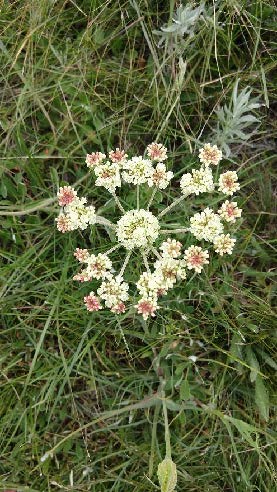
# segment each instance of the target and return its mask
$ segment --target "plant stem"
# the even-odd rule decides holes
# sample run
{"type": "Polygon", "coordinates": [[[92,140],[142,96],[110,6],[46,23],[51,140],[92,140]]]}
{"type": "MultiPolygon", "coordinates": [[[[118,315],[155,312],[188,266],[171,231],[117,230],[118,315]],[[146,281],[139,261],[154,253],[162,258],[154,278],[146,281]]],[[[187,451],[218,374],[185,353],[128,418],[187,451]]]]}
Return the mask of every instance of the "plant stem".
{"type": "Polygon", "coordinates": [[[104,225],[113,229],[117,228],[116,227],[116,225],[111,222],[107,219],[101,216],[96,216],[96,223],[103,225],[104,225]]]}
{"type": "Polygon", "coordinates": [[[125,210],[121,204],[120,201],[115,193],[112,193],[112,195],[118,207],[123,214],[125,214],[125,210]]]}
{"type": "Polygon", "coordinates": [[[166,404],[165,393],[163,389],[162,389],[161,393],[162,399],[163,412],[164,418],[165,429],[165,433],[166,453],[166,458],[171,458],[171,451],[170,434],[168,421],[168,417],[166,404]]]}
{"type": "Polygon", "coordinates": [[[137,196],[136,194],[137,202],[137,210],[139,210],[139,201],[140,203],[139,197],[139,193],[140,189],[138,184],[137,186],[137,196]]]}
{"type": "Polygon", "coordinates": [[[144,252],[142,252],[142,255],[144,262],[147,272],[147,273],[151,273],[150,270],[147,258],[144,252]]]}
{"type": "Polygon", "coordinates": [[[162,234],[182,234],[190,231],[190,229],[188,228],[182,228],[178,229],[161,229],[159,232],[162,234]]]}
{"type": "Polygon", "coordinates": [[[132,250],[130,250],[126,256],[124,262],[120,271],[118,275],[118,277],[121,277],[123,274],[125,270],[129,260],[132,253],[132,250]]]}
{"type": "Polygon", "coordinates": [[[107,255],[111,253],[121,247],[121,244],[119,244],[115,245],[115,246],[111,248],[107,251],[104,253],[107,255]]]}
{"type": "Polygon", "coordinates": [[[174,207],[178,205],[180,202],[186,198],[183,194],[182,196],[177,198],[167,207],[158,215],[158,219],[159,218],[163,216],[168,212],[174,207]]]}
{"type": "Polygon", "coordinates": [[[151,250],[160,261],[162,257],[161,256],[157,250],[156,248],[151,248],[151,250]]]}
{"type": "Polygon", "coordinates": [[[154,198],[157,191],[157,190],[156,186],[153,190],[152,194],[149,201],[147,208],[148,211],[152,203],[154,198]]]}

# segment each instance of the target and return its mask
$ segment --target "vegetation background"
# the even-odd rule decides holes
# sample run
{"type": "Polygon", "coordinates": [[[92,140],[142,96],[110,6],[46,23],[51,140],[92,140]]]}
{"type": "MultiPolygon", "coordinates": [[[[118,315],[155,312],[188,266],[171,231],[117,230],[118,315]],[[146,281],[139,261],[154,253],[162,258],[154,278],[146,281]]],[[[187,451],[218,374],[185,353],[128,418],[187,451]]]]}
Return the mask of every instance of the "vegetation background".
{"type": "MultiPolygon", "coordinates": [[[[163,417],[160,404],[151,404],[159,383],[154,367],[158,360],[167,379],[166,402],[168,407],[173,458],[179,470],[177,492],[250,491],[271,492],[276,489],[276,425],[274,379],[276,384],[276,324],[273,310],[276,251],[273,235],[276,230],[273,183],[276,128],[276,77],[276,9],[272,0],[225,0],[206,2],[206,19],[180,37],[162,37],[152,32],[170,24],[177,3],[148,0],[29,0],[1,1],[1,30],[1,183],[0,188],[1,242],[0,463],[0,490],[34,491],[153,491],[157,489],[156,469],[165,454],[163,417]],[[78,183],[99,207],[109,199],[107,192],[92,187],[83,158],[87,152],[122,146],[139,154],[156,137],[168,147],[177,176],[192,166],[199,141],[206,142],[211,134],[219,138],[217,106],[229,105],[239,78],[238,92],[249,86],[262,105],[252,112],[260,122],[250,140],[229,139],[232,167],[238,170],[243,186],[240,195],[244,220],[237,234],[238,241],[233,256],[210,266],[206,275],[180,285],[168,296],[156,319],[147,328],[140,318],[130,313],[118,319],[106,311],[89,315],[81,305],[83,291],[71,281],[76,265],[72,257],[73,248],[87,245],[88,235],[58,235],[53,223],[57,212],[55,197],[59,182],[78,183]]],[[[100,252],[103,245],[98,232],[92,231],[90,238],[100,252]]],[[[176,209],[176,223],[183,212],[176,209]]]]}

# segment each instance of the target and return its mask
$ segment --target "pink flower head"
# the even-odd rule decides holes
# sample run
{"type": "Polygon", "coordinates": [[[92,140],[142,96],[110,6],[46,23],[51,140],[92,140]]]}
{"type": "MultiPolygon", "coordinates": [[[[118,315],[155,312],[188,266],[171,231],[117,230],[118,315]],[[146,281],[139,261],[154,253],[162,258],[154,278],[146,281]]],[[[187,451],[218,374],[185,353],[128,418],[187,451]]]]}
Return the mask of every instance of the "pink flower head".
{"type": "Polygon", "coordinates": [[[196,272],[200,273],[203,268],[204,265],[209,263],[208,259],[209,255],[207,250],[203,250],[201,247],[197,246],[190,246],[184,253],[184,258],[186,262],[186,265],[189,270],[194,269],[196,272]]]}
{"type": "Polygon", "coordinates": [[[222,158],[222,151],[218,149],[219,148],[215,145],[212,146],[210,143],[206,143],[203,148],[201,148],[199,152],[199,156],[200,162],[201,162],[206,165],[217,165],[220,161],[222,158]]]}
{"type": "Polygon", "coordinates": [[[91,280],[92,278],[92,277],[88,275],[88,273],[84,270],[74,276],[73,279],[73,280],[78,281],[84,283],[82,282],[87,282],[91,280]]]}
{"type": "Polygon", "coordinates": [[[87,154],[86,159],[86,163],[89,168],[92,168],[100,164],[106,157],[106,155],[100,152],[94,152],[91,154],[87,154]]]}
{"type": "Polygon", "coordinates": [[[236,172],[234,171],[228,171],[224,173],[222,173],[219,177],[219,191],[223,192],[224,194],[231,195],[231,196],[237,191],[241,188],[238,182],[238,177],[236,172]]]}
{"type": "Polygon", "coordinates": [[[155,316],[155,312],[157,309],[157,305],[155,301],[146,299],[141,299],[138,303],[136,307],[139,314],[143,314],[142,315],[145,320],[147,320],[149,316],[155,316]]]}
{"type": "Polygon", "coordinates": [[[182,243],[173,239],[169,238],[161,244],[160,249],[163,253],[162,252],[162,256],[168,256],[172,258],[176,258],[180,256],[181,253],[182,243]]]}
{"type": "Polygon", "coordinates": [[[76,248],[74,255],[78,261],[83,263],[84,262],[89,258],[89,254],[87,249],[84,249],[76,248]]]}
{"type": "Polygon", "coordinates": [[[161,162],[167,159],[167,150],[163,145],[159,143],[154,142],[147,146],[147,153],[150,159],[161,162]]]}
{"type": "Polygon", "coordinates": [[[60,232],[64,233],[72,230],[72,224],[68,216],[64,214],[60,214],[58,218],[55,219],[55,220],[57,224],[57,228],[60,232]]]}
{"type": "Polygon", "coordinates": [[[116,305],[112,306],[111,311],[117,314],[121,314],[125,312],[126,308],[125,304],[122,302],[120,302],[116,305]]]}
{"type": "Polygon", "coordinates": [[[237,207],[237,202],[231,202],[227,200],[222,204],[222,205],[218,211],[222,218],[226,220],[226,222],[234,222],[237,218],[241,217],[242,210],[237,207]]]}
{"type": "Polygon", "coordinates": [[[123,149],[122,151],[118,148],[117,147],[115,151],[113,150],[109,152],[109,157],[113,163],[120,163],[125,160],[128,156],[123,149]]]}
{"type": "Polygon", "coordinates": [[[102,306],[100,304],[99,298],[96,296],[95,296],[94,292],[91,292],[89,295],[84,297],[84,302],[88,311],[97,311],[101,309],[102,309],[102,306]]]}
{"type": "Polygon", "coordinates": [[[64,206],[69,204],[72,203],[77,196],[77,194],[75,190],[70,186],[59,187],[59,192],[57,193],[58,201],[58,202],[60,206],[64,206]]]}

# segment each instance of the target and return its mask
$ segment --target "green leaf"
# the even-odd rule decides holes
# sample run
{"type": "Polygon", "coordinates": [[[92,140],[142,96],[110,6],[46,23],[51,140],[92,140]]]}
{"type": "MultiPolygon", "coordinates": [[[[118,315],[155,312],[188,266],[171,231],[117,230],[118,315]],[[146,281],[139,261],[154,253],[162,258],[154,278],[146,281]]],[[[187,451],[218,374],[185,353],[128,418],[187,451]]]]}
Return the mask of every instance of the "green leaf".
{"type": "Polygon", "coordinates": [[[189,399],[191,395],[190,394],[190,388],[188,380],[183,380],[180,386],[180,396],[181,400],[187,400],[189,399]]]}
{"type": "Polygon", "coordinates": [[[254,440],[251,435],[253,433],[257,434],[257,430],[255,427],[240,419],[238,419],[225,415],[224,418],[233,424],[237,429],[241,435],[252,447],[257,448],[257,444],[254,440]]]}
{"type": "Polygon", "coordinates": [[[2,182],[0,186],[0,192],[2,197],[5,198],[7,197],[7,188],[3,181],[2,182]]]}
{"type": "Polygon", "coordinates": [[[263,419],[267,421],[269,417],[269,395],[262,378],[258,375],[255,382],[255,401],[260,413],[263,418],[263,419]]]}
{"type": "Polygon", "coordinates": [[[257,359],[254,353],[251,348],[250,346],[246,347],[246,355],[248,364],[251,368],[250,376],[250,380],[252,383],[256,380],[259,370],[260,372],[260,367],[257,359]]]}

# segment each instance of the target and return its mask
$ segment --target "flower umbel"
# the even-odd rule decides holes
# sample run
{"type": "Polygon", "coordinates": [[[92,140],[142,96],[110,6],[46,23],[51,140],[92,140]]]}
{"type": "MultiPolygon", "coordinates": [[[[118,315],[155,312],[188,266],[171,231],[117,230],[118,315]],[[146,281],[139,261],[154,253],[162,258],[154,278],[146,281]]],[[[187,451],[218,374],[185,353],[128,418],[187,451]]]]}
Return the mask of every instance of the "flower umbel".
{"type": "MultiPolygon", "coordinates": [[[[211,249],[220,256],[232,253],[236,240],[229,233],[230,226],[242,215],[237,201],[225,200],[215,211],[209,206],[199,208],[194,214],[187,214],[188,207],[192,202],[192,195],[218,193],[219,199],[223,194],[231,196],[240,189],[237,173],[233,171],[227,171],[219,175],[218,184],[214,180],[211,165],[216,166],[222,159],[222,152],[215,145],[205,144],[199,152],[200,165],[180,177],[181,194],[166,207],[157,212],[161,202],[155,204],[156,191],[166,189],[173,177],[173,172],[166,167],[167,150],[162,144],[154,142],[146,147],[145,156],[133,156],[129,159],[124,149],[117,148],[108,152],[108,158],[101,152],[94,152],[86,155],[86,164],[95,177],[95,185],[103,187],[111,195],[107,203],[114,202],[120,213],[114,222],[102,216],[92,204],[87,205],[87,198],[80,198],[72,185],[60,187],[57,196],[61,211],[56,220],[58,230],[63,233],[75,230],[85,231],[89,226],[100,224],[114,243],[106,252],[77,248],[74,253],[76,259],[83,267],[73,278],[80,282],[101,282],[83,299],[87,310],[91,312],[107,308],[116,315],[128,313],[129,306],[146,320],[155,316],[160,308],[159,302],[177,282],[184,282],[190,271],[197,274],[201,273],[210,260],[208,248],[204,249],[203,245],[192,244],[196,240],[210,243],[211,249]],[[184,215],[184,228],[175,227],[176,222],[173,217],[172,224],[164,221],[164,217],[183,202],[189,196],[184,215]],[[130,196],[122,203],[116,193],[118,188],[131,186],[136,185],[133,203],[130,196]],[[133,290],[124,279],[125,269],[129,277],[133,271],[138,271],[137,279],[132,283],[137,287],[138,297],[135,296],[133,290]],[[125,253],[117,273],[114,268],[111,256],[116,251],[125,253]],[[130,297],[134,300],[131,305],[127,303],[130,297]]],[[[168,481],[163,490],[170,491],[175,489],[168,481]]]]}

